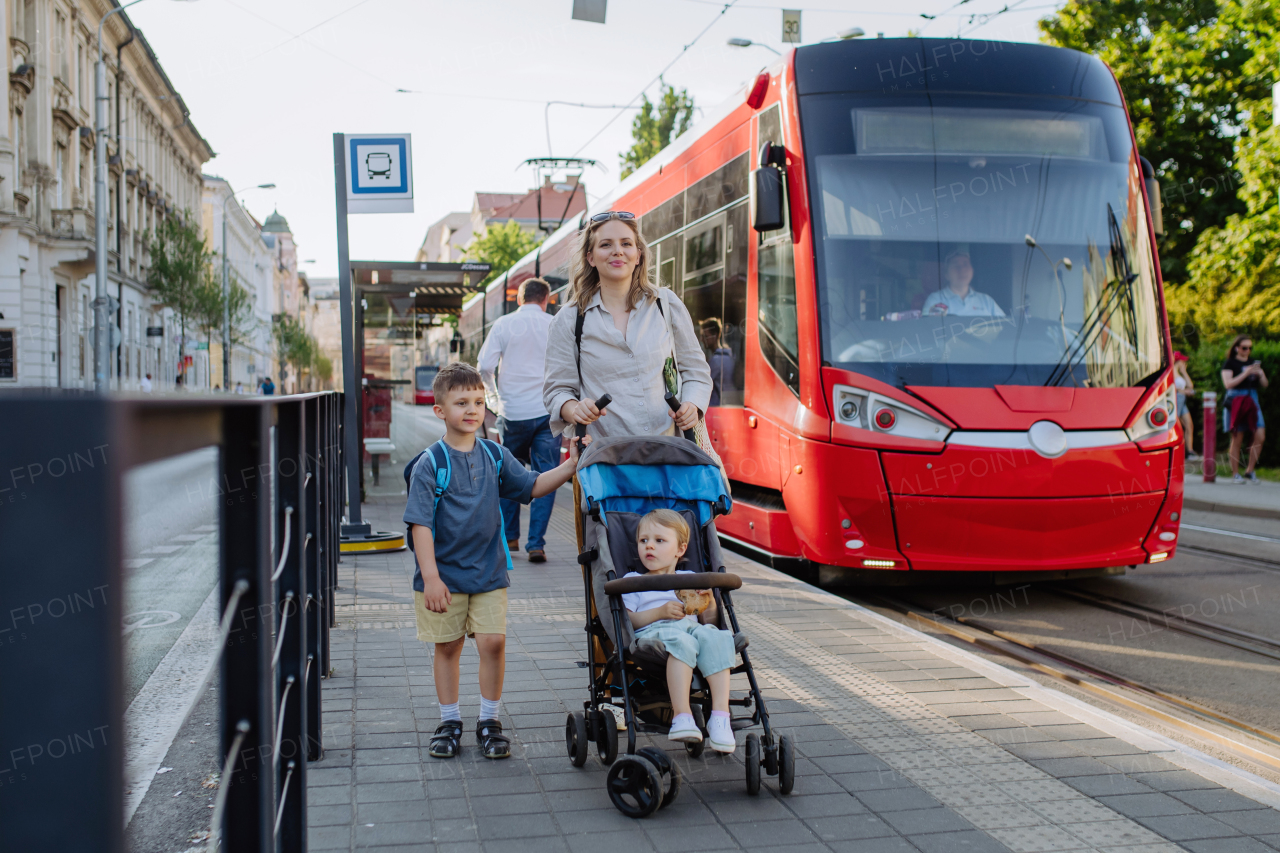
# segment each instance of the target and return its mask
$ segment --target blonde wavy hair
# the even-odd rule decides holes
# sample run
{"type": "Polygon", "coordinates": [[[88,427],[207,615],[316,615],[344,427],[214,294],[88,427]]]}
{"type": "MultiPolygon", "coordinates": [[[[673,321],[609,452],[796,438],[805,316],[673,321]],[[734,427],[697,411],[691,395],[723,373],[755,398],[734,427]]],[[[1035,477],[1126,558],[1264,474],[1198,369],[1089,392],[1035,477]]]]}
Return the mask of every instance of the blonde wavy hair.
{"type": "Polygon", "coordinates": [[[642,234],[637,221],[613,217],[600,222],[588,221],[586,227],[581,231],[571,259],[571,273],[572,289],[569,301],[581,313],[585,312],[587,306],[600,287],[600,278],[598,270],[587,262],[587,257],[594,248],[595,232],[608,222],[617,221],[629,227],[633,233],[639,255],[628,294],[628,307],[634,310],[643,296],[658,299],[658,287],[650,278],[650,250],[642,234]]]}

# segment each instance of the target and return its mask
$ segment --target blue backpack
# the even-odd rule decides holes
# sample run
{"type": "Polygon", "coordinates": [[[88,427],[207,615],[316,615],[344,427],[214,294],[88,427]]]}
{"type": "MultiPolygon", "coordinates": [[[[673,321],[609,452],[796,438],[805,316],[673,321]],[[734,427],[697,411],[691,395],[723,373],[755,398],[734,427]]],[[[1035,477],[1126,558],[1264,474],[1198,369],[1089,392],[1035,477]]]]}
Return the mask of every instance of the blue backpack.
{"type": "MultiPolygon", "coordinates": [[[[410,489],[414,468],[424,454],[429,455],[435,475],[435,483],[433,505],[433,517],[440,499],[451,481],[451,464],[447,448],[442,439],[418,454],[409,462],[404,470],[404,477],[406,484],[406,492],[410,489]]],[[[496,468],[499,481],[501,483],[503,456],[501,446],[488,439],[476,438],[496,468]]],[[[508,571],[513,570],[513,565],[505,534],[505,519],[499,505],[500,523],[503,547],[508,571]]],[[[407,526],[406,533],[406,541],[410,550],[414,551],[411,528],[407,526]]]]}

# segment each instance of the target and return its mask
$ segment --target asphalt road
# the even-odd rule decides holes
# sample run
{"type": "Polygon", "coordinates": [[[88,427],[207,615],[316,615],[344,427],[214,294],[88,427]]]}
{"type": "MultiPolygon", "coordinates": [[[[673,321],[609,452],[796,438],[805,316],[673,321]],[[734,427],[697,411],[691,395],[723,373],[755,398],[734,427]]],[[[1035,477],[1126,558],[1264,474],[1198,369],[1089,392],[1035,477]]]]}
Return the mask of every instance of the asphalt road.
{"type": "Polygon", "coordinates": [[[1182,616],[1245,631],[1280,642],[1275,614],[1280,606],[1280,524],[1272,520],[1246,518],[1216,513],[1186,512],[1184,522],[1201,530],[1184,528],[1177,557],[1162,564],[1137,566],[1121,576],[1071,581],[1023,583],[999,587],[973,585],[943,589],[891,589],[884,593],[942,614],[964,617],[1031,641],[1038,646],[1193,701],[1263,729],[1280,733],[1280,662],[1167,629],[1159,619],[1137,619],[1058,595],[1056,591],[1072,588],[1133,602],[1170,613],[1173,621],[1182,616]]]}
{"type": "Polygon", "coordinates": [[[125,574],[126,706],[132,701],[214,587],[217,577],[217,516],[215,476],[217,449],[208,448],[135,468],[125,477],[125,574]]]}

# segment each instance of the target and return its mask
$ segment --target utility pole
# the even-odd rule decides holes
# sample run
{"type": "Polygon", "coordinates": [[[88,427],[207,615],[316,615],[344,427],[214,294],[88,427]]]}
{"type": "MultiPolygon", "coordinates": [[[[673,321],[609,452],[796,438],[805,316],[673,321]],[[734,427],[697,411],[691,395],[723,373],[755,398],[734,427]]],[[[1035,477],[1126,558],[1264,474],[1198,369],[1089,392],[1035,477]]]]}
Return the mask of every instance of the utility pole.
{"type": "MultiPolygon", "coordinates": [[[[230,392],[230,361],[231,333],[230,296],[227,217],[226,200],[224,200],[222,214],[222,290],[223,312],[222,339],[222,379],[224,392],[230,392]]],[[[228,185],[229,197],[231,189],[228,185]]]]}

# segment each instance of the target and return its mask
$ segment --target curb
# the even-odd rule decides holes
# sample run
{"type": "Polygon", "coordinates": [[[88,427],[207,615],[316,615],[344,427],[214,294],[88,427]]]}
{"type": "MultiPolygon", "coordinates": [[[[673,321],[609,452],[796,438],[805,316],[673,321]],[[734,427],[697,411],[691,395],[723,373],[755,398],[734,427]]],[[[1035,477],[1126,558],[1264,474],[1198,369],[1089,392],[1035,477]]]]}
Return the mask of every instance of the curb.
{"type": "Polygon", "coordinates": [[[1280,520],[1280,509],[1274,509],[1245,506],[1195,499],[1184,496],[1183,503],[1184,509],[1212,512],[1250,517],[1280,520]]]}

